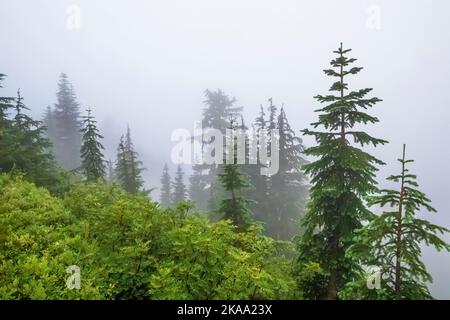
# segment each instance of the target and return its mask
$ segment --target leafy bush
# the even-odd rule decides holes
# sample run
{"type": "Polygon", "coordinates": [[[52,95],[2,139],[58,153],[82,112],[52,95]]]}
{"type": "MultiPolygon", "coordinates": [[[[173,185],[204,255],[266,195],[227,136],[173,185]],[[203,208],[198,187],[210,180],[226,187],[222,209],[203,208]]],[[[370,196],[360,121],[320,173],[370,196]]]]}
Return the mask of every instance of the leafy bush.
{"type": "Polygon", "coordinates": [[[291,269],[292,250],[287,243],[277,242],[262,235],[260,226],[252,226],[245,232],[237,232],[229,220],[211,223],[204,217],[194,212],[189,202],[181,202],[177,207],[165,210],[144,196],[130,195],[114,184],[94,183],[77,185],[64,195],[63,199],[55,198],[47,191],[12,175],[0,175],[0,299],[279,299],[296,297],[295,284],[291,269]],[[69,290],[66,285],[67,276],[66,267],[77,264],[81,270],[81,290],[69,290]]]}
{"type": "Polygon", "coordinates": [[[78,235],[71,235],[66,228],[73,223],[73,219],[60,200],[53,198],[48,191],[42,188],[36,188],[33,184],[21,180],[21,178],[1,174],[0,182],[0,299],[93,299],[100,298],[98,287],[94,283],[95,273],[89,267],[85,268],[93,263],[92,254],[97,249],[78,235]],[[71,265],[77,265],[83,268],[83,284],[80,290],[69,290],[66,286],[66,268],[71,265]]]}

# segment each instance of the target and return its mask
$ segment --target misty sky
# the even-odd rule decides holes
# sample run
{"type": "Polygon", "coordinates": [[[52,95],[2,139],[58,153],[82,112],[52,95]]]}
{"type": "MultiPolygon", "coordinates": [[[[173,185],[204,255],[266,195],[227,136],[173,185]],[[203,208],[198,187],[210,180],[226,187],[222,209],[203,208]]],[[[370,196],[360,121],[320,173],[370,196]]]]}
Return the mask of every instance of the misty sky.
{"type": "MultiPolygon", "coordinates": [[[[100,123],[108,156],[113,158],[118,140],[129,122],[136,147],[147,169],[145,177],[149,186],[157,186],[164,162],[170,162],[171,132],[178,127],[193,130],[194,121],[200,120],[204,90],[221,88],[228,94],[237,98],[239,106],[244,106],[247,122],[253,121],[261,103],[265,105],[271,96],[279,107],[283,104],[292,127],[298,132],[316,119],[314,112],[318,105],[312,96],[326,93],[332,81],[323,74],[340,42],[353,49],[351,56],[358,58],[357,64],[365,69],[350,82],[350,88],[372,87],[374,95],[384,100],[372,112],[382,122],[367,129],[373,135],[389,140],[389,144],[370,151],[388,164],[378,172],[381,185],[386,186],[384,180],[389,174],[398,172],[402,143],[406,143],[409,157],[416,160],[411,169],[417,174],[422,189],[431,199],[438,212],[428,219],[450,228],[450,149],[448,124],[450,117],[450,18],[450,0],[423,1],[369,1],[221,0],[149,0],[145,1],[79,0],[65,1],[57,0],[0,0],[0,72],[8,75],[0,94],[13,96],[19,87],[34,116],[40,117],[46,106],[55,104],[58,75],[65,71],[73,84],[82,109],[92,108],[100,123]],[[73,5],[80,9],[80,29],[67,22],[73,11],[67,11],[73,5]]],[[[450,298],[450,254],[425,249],[424,256],[434,280],[431,292],[438,298],[450,298]]],[[[313,142],[309,137],[304,143],[310,146],[313,142]]]]}

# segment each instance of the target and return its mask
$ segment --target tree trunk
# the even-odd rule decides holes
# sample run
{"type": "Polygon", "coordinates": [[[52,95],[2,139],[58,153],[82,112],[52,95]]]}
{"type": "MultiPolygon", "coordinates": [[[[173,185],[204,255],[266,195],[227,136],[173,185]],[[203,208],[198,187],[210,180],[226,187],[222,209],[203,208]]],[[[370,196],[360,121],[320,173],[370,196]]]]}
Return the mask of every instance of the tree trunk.
{"type": "Polygon", "coordinates": [[[403,154],[401,186],[399,204],[399,210],[397,216],[396,252],[395,280],[395,298],[400,301],[401,298],[401,252],[402,230],[402,217],[403,203],[405,192],[404,188],[405,172],[405,152],[406,146],[404,143],[403,148],[403,154]]]}

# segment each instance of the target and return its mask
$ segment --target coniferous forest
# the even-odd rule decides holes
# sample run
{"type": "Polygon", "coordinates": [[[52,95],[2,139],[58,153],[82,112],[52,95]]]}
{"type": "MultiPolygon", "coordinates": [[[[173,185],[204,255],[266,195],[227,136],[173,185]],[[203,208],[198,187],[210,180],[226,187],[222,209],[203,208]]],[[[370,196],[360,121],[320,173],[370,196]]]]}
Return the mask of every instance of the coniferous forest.
{"type": "MultiPolygon", "coordinates": [[[[268,91],[258,93],[259,104],[244,106],[229,90],[205,88],[196,110],[189,110],[199,118],[197,136],[189,136],[177,146],[173,138],[171,147],[183,152],[171,152],[151,145],[152,138],[164,135],[149,115],[160,112],[160,106],[146,106],[146,112],[131,118],[132,104],[124,106],[123,118],[115,120],[121,130],[111,129],[105,123],[105,111],[78,94],[78,85],[85,92],[105,88],[90,76],[72,78],[70,73],[60,73],[52,88],[45,88],[53,97],[46,108],[27,97],[27,90],[12,88],[8,80],[21,81],[13,72],[0,72],[0,300],[57,300],[61,299],[116,300],[425,300],[450,297],[440,292],[437,298],[431,288],[439,274],[434,267],[433,277],[425,250],[446,258],[450,251],[448,223],[450,212],[438,211],[433,202],[434,194],[421,184],[435,178],[416,173],[418,162],[413,159],[420,145],[433,138],[422,130],[422,139],[407,139],[391,147],[392,153],[382,152],[396,136],[384,129],[393,119],[384,119],[377,110],[385,108],[381,81],[370,82],[377,70],[364,68],[361,61],[371,61],[372,56],[357,56],[360,50],[338,40],[329,45],[329,52],[310,52],[310,59],[329,58],[313,64],[321,67],[310,77],[316,92],[307,105],[295,106],[283,103],[283,97],[271,98],[268,91]],[[298,127],[298,114],[313,113],[313,120],[308,126],[298,127]],[[146,118],[147,137],[136,129],[144,123],[129,119],[146,118]],[[197,162],[193,149],[186,149],[194,140],[202,160],[197,162]]],[[[403,113],[394,121],[405,124],[414,121],[409,113],[403,113]]],[[[173,130],[177,129],[183,114],[173,114],[173,130]]],[[[419,159],[429,158],[427,165],[433,164],[433,155],[429,153],[419,159]]],[[[304,95],[300,86],[294,95],[304,95]]],[[[141,88],[134,88],[133,94],[138,96],[141,88]]],[[[133,102],[136,97],[123,97],[133,102]]],[[[245,87],[238,94],[245,95],[245,87]]]]}

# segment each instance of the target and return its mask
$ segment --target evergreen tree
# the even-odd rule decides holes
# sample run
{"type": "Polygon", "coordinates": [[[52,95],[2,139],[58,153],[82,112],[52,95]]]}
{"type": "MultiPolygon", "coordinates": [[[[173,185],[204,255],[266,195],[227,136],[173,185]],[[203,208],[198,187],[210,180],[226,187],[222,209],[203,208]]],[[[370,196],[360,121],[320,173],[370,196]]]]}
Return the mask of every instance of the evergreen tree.
{"type": "MultiPolygon", "coordinates": [[[[250,212],[248,208],[250,200],[246,199],[242,194],[243,189],[250,187],[251,185],[246,174],[241,171],[240,167],[237,163],[236,150],[237,148],[235,144],[229,143],[227,152],[234,154],[234,163],[224,165],[222,171],[218,176],[218,179],[227,194],[228,198],[223,199],[220,203],[219,211],[223,214],[223,219],[228,219],[240,230],[246,229],[250,223],[250,212]]],[[[233,119],[230,122],[230,129],[234,128],[233,119]]]]}
{"type": "MultiPolygon", "coordinates": [[[[14,98],[12,97],[0,97],[0,120],[2,125],[10,121],[8,119],[8,113],[9,115],[8,109],[12,108],[13,107],[12,102],[13,104],[14,98]]],[[[6,76],[5,74],[0,73],[0,88],[3,88],[2,83],[2,82],[6,76]]]]}
{"type": "Polygon", "coordinates": [[[255,201],[251,207],[256,219],[264,223],[266,234],[276,239],[289,240],[298,230],[298,221],[303,210],[307,195],[306,177],[300,168],[306,163],[302,154],[304,150],[301,140],[290,127],[285,111],[282,106],[279,114],[273,100],[269,99],[268,113],[269,117],[265,118],[264,108],[260,106],[260,113],[255,121],[254,128],[256,132],[257,146],[257,164],[243,166],[244,171],[249,175],[253,188],[247,191],[248,197],[255,201]],[[279,155],[278,161],[279,165],[279,171],[270,177],[261,174],[261,169],[269,164],[261,162],[260,151],[270,154],[271,136],[266,137],[268,145],[261,146],[261,135],[267,135],[266,130],[277,133],[279,145],[278,151],[279,155]]]}
{"type": "Polygon", "coordinates": [[[45,129],[41,121],[37,121],[33,119],[24,112],[30,109],[24,105],[19,89],[17,93],[16,103],[14,109],[15,114],[12,120],[12,133],[14,137],[15,145],[12,155],[14,162],[14,168],[21,171],[32,181],[41,186],[49,186],[50,183],[55,183],[56,175],[56,169],[53,157],[48,151],[51,145],[49,141],[45,138],[45,129]]]}
{"type": "Polygon", "coordinates": [[[131,189],[131,193],[146,192],[143,189],[144,182],[141,174],[144,169],[142,166],[142,161],[139,160],[139,154],[135,151],[133,143],[131,137],[131,132],[129,127],[127,127],[127,131],[126,136],[125,145],[129,159],[130,171],[132,179],[131,189]]]}
{"type": "Polygon", "coordinates": [[[241,171],[239,165],[235,164],[226,164],[223,168],[223,172],[219,174],[219,179],[224,189],[228,192],[230,197],[222,200],[220,206],[220,212],[223,213],[223,219],[230,219],[237,228],[241,229],[245,229],[248,225],[250,221],[250,212],[248,208],[249,200],[240,195],[242,189],[250,187],[250,184],[247,177],[241,171]]]}
{"type": "Polygon", "coordinates": [[[44,135],[45,129],[42,125],[42,122],[34,120],[24,112],[29,109],[23,104],[23,98],[18,90],[16,99],[10,98],[0,97],[0,171],[6,172],[14,170],[20,171],[26,178],[39,186],[44,186],[53,191],[57,190],[60,180],[59,171],[54,161],[52,156],[49,152],[50,144],[44,135]]]}
{"type": "Polygon", "coordinates": [[[288,240],[292,238],[298,230],[299,221],[307,196],[306,177],[302,171],[302,166],[307,163],[302,156],[304,151],[304,147],[302,143],[302,139],[296,136],[290,126],[283,107],[282,107],[277,118],[276,128],[279,133],[279,169],[277,173],[270,177],[270,187],[267,208],[268,216],[266,221],[268,230],[268,234],[277,239],[288,240]]]}
{"type": "Polygon", "coordinates": [[[184,176],[184,173],[180,164],[179,166],[178,164],[175,179],[173,184],[173,188],[172,201],[175,204],[186,199],[187,190],[183,180],[184,176]]]}
{"type": "Polygon", "coordinates": [[[20,89],[18,89],[17,94],[17,98],[15,99],[16,103],[14,107],[15,113],[15,115],[13,121],[15,127],[20,130],[25,130],[30,127],[35,127],[37,126],[41,123],[37,121],[34,121],[24,113],[24,110],[29,110],[29,108],[25,106],[23,102],[23,98],[20,93],[20,89]]]}
{"type": "Polygon", "coordinates": [[[319,159],[304,166],[305,171],[311,178],[310,198],[305,216],[302,223],[305,231],[298,241],[300,255],[299,262],[303,265],[309,261],[318,262],[323,270],[329,274],[326,290],[326,298],[335,299],[339,290],[359,268],[352,260],[345,256],[345,252],[351,244],[354,231],[362,227],[362,222],[371,219],[374,215],[365,207],[362,197],[377,191],[375,178],[376,166],[384,163],[360,149],[350,144],[348,138],[352,137],[354,142],[363,146],[371,143],[374,147],[387,141],[375,138],[363,131],[351,130],[356,124],[358,128],[363,124],[379,122],[377,118],[363,112],[381,100],[375,97],[371,98],[365,97],[373,90],[369,88],[348,92],[348,84],[343,80],[349,75],[354,75],[360,72],[362,68],[358,67],[346,68],[356,60],[345,55],[352,49],[343,50],[342,45],[335,52],[338,56],[331,61],[332,69],[323,70],[326,75],[337,78],[329,90],[334,94],[314,97],[321,103],[326,103],[326,106],[316,111],[320,113],[318,122],[312,123],[313,128],[322,126],[324,131],[303,130],[304,135],[313,135],[319,145],[307,149],[304,153],[319,159]]]}
{"type": "Polygon", "coordinates": [[[231,98],[227,95],[220,89],[216,91],[205,90],[206,99],[204,102],[206,106],[203,111],[202,128],[213,128],[219,130],[224,134],[226,129],[230,125],[229,121],[230,117],[237,117],[242,111],[242,107],[234,107],[237,100],[233,97],[231,98]]]}
{"type": "MultiPolygon", "coordinates": [[[[13,136],[12,131],[12,122],[9,116],[11,111],[13,108],[14,97],[4,97],[0,96],[0,172],[9,171],[14,163],[12,155],[15,148],[13,136]]],[[[0,73],[0,88],[3,88],[2,83],[6,75],[0,73]]]]}
{"type": "Polygon", "coordinates": [[[123,188],[128,192],[133,194],[142,193],[147,193],[150,191],[143,190],[143,186],[144,182],[142,178],[141,174],[144,169],[142,167],[142,163],[138,158],[138,153],[134,149],[131,137],[130,129],[128,126],[126,135],[121,137],[117,153],[117,157],[116,174],[118,181],[123,188]]]}
{"type": "MultiPolygon", "coordinates": [[[[250,137],[251,143],[256,143],[256,164],[249,164],[245,166],[245,170],[249,177],[251,184],[255,187],[248,189],[246,193],[253,201],[250,205],[250,209],[254,214],[254,219],[264,222],[268,222],[268,207],[269,203],[268,199],[269,191],[269,178],[265,175],[261,175],[261,169],[266,165],[261,162],[260,152],[266,152],[266,146],[261,146],[261,136],[267,134],[263,131],[266,129],[267,120],[266,120],[263,106],[261,104],[260,109],[260,115],[257,117],[253,126],[254,136],[250,137]],[[257,141],[253,141],[254,138],[257,141]]],[[[267,223],[265,227],[267,233],[267,223]]]]}
{"type": "Polygon", "coordinates": [[[104,148],[100,141],[104,137],[98,133],[99,131],[96,125],[97,122],[91,114],[91,109],[87,109],[87,116],[83,116],[83,126],[81,130],[82,134],[82,145],[80,150],[81,154],[81,168],[88,182],[99,180],[99,179],[104,180],[106,174],[106,170],[104,158],[102,151],[104,148]]]}
{"type": "Polygon", "coordinates": [[[131,175],[129,161],[129,157],[125,145],[124,137],[122,134],[117,150],[117,161],[115,171],[116,178],[120,185],[126,190],[130,192],[132,184],[131,179],[131,175]]]}
{"type": "MultiPolygon", "coordinates": [[[[202,209],[208,209],[208,211],[213,211],[217,209],[217,203],[216,199],[220,198],[223,192],[220,187],[220,183],[217,183],[217,174],[220,170],[220,165],[200,164],[193,166],[194,176],[190,181],[190,190],[191,200],[195,202],[198,207],[202,209]]],[[[211,128],[219,130],[224,136],[228,125],[230,116],[237,116],[242,111],[242,107],[235,107],[236,99],[228,96],[221,89],[214,91],[206,90],[204,103],[206,106],[203,110],[202,129],[211,128]]],[[[202,139],[202,151],[208,154],[212,142],[202,139]]]]}
{"type": "MultiPolygon", "coordinates": [[[[50,139],[53,144],[53,151],[57,160],[65,169],[72,170],[78,168],[80,165],[80,160],[81,136],[80,131],[81,127],[79,119],[80,115],[78,103],[72,86],[68,79],[66,74],[62,73],[58,84],[57,101],[52,116],[54,126],[50,129],[54,129],[54,136],[50,136],[50,139]]],[[[50,130],[49,135],[53,134],[50,130]]]]}
{"type": "Polygon", "coordinates": [[[161,178],[161,182],[160,203],[162,207],[167,208],[171,205],[172,196],[171,191],[171,178],[169,172],[169,170],[167,164],[165,164],[163,170],[163,172],[161,178]]]}
{"type": "MultiPolygon", "coordinates": [[[[268,99],[269,103],[268,110],[269,114],[269,118],[267,121],[267,128],[270,130],[275,129],[277,126],[277,108],[273,103],[273,99],[271,98],[268,99]]],[[[260,121],[262,120],[257,120],[260,121]]]]}
{"type": "Polygon", "coordinates": [[[379,290],[368,290],[365,279],[348,284],[349,296],[358,298],[411,299],[432,299],[425,282],[432,282],[432,277],[427,271],[425,265],[421,260],[421,243],[434,246],[438,251],[442,249],[450,251],[450,245],[439,238],[439,234],[448,233],[448,229],[433,224],[426,220],[416,218],[416,214],[423,208],[430,212],[436,212],[427,196],[419,190],[415,175],[410,173],[406,166],[414,160],[407,160],[405,156],[406,145],[403,145],[403,157],[397,160],[401,163],[401,174],[388,176],[387,180],[400,184],[399,190],[385,189],[381,190],[379,194],[369,198],[369,205],[389,206],[394,209],[383,213],[361,229],[356,233],[355,242],[348,250],[348,255],[367,266],[374,266],[379,270],[382,283],[379,290]]]}

